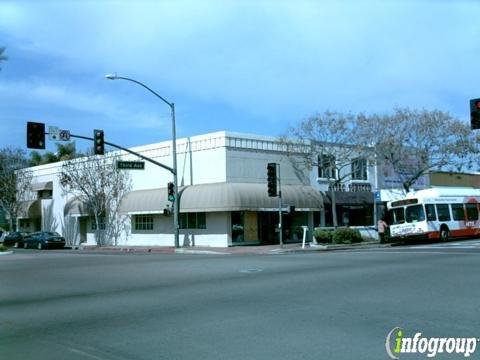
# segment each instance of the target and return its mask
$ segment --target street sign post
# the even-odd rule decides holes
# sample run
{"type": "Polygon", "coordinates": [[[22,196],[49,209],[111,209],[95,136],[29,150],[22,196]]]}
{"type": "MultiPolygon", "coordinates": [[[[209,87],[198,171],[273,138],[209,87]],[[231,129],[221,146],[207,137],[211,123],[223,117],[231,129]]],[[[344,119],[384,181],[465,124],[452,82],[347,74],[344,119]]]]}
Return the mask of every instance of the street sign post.
{"type": "Polygon", "coordinates": [[[143,161],[117,161],[116,163],[117,165],[117,169],[128,170],[144,170],[145,168],[145,162],[143,161]]]}
{"type": "Polygon", "coordinates": [[[68,130],[60,130],[59,135],[59,140],[62,141],[70,141],[70,131],[68,130]]]}
{"type": "Polygon", "coordinates": [[[60,131],[59,127],[53,126],[49,126],[48,129],[49,140],[53,141],[57,141],[59,139],[59,135],[60,131]]]}

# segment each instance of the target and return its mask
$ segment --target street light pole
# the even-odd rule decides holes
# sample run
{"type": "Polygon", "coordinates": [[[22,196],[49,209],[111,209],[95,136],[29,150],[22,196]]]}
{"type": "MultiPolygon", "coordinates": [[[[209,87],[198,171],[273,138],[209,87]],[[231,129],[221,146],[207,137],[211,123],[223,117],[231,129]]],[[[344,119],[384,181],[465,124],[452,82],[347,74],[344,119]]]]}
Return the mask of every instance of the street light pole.
{"type": "Polygon", "coordinates": [[[154,91],[144,84],[136,80],[129,78],[119,76],[115,73],[116,74],[109,74],[104,77],[110,80],[115,80],[119,79],[133,82],[143,87],[154,95],[160,99],[169,106],[171,110],[172,128],[172,148],[173,164],[172,171],[174,183],[174,188],[175,198],[173,203],[174,209],[174,240],[175,248],[179,248],[179,200],[177,170],[176,132],[175,117],[175,104],[170,102],[166,100],[160,95],[154,91]]]}
{"type": "Polygon", "coordinates": [[[174,180],[175,194],[175,198],[173,203],[174,207],[174,238],[175,248],[179,248],[179,211],[180,205],[178,188],[177,165],[176,137],[175,107],[175,103],[171,103],[172,128],[172,147],[173,163],[172,165],[174,170],[173,174],[174,180]]]}

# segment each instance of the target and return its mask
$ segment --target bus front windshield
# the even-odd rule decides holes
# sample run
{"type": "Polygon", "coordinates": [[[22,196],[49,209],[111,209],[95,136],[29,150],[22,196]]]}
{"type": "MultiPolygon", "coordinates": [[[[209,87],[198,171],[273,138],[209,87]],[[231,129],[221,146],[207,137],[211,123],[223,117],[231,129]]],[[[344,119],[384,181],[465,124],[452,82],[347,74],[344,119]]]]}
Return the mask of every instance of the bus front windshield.
{"type": "Polygon", "coordinates": [[[405,218],[404,207],[401,207],[397,208],[393,208],[389,210],[388,215],[388,221],[390,225],[400,224],[405,222],[405,218]]]}
{"type": "Polygon", "coordinates": [[[423,205],[416,205],[412,206],[393,208],[389,210],[388,215],[389,224],[394,225],[398,224],[419,222],[425,220],[425,213],[423,205]]]}
{"type": "Polygon", "coordinates": [[[425,214],[424,210],[423,205],[417,205],[413,206],[408,206],[406,209],[406,220],[408,223],[424,221],[425,219],[425,214]]]}

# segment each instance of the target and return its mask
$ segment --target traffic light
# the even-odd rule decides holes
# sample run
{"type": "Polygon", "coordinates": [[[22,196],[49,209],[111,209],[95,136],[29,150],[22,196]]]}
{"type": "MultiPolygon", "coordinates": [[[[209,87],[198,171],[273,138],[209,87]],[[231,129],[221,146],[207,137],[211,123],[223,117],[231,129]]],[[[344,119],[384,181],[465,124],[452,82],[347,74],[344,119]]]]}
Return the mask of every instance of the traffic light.
{"type": "Polygon", "coordinates": [[[474,99],[470,100],[470,104],[471,124],[471,129],[480,129],[480,98],[476,98],[478,99],[474,99]]]}
{"type": "Polygon", "coordinates": [[[45,123],[27,122],[27,148],[38,149],[45,149],[45,123]]]}
{"type": "Polygon", "coordinates": [[[276,197],[277,195],[277,164],[275,163],[268,163],[267,166],[267,182],[268,196],[271,197],[276,197]]]}
{"type": "Polygon", "coordinates": [[[174,184],[173,182],[169,182],[167,186],[168,192],[168,200],[172,202],[175,200],[175,195],[174,184]]]}
{"type": "Polygon", "coordinates": [[[97,155],[104,155],[104,131],[102,130],[95,129],[94,132],[94,154],[97,155]]]}

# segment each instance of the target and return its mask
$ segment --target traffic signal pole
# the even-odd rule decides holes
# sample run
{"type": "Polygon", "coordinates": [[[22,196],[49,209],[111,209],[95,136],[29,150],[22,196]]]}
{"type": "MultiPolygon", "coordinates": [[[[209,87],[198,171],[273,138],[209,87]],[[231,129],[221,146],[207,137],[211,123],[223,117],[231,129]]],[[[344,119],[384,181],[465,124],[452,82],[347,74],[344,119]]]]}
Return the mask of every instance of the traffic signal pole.
{"type": "Polygon", "coordinates": [[[278,182],[278,193],[279,213],[279,222],[278,226],[279,230],[279,243],[281,248],[283,248],[283,237],[282,218],[282,197],[280,175],[280,164],[277,164],[278,170],[278,178],[277,176],[278,182]]]}
{"type": "MultiPolygon", "coordinates": [[[[93,141],[94,145],[94,155],[104,155],[104,145],[108,145],[117,149],[119,149],[136,156],[155,165],[162,167],[172,173],[174,178],[174,198],[173,203],[174,209],[174,244],[177,249],[179,246],[179,198],[177,174],[176,148],[175,119],[174,103],[168,103],[171,107],[172,111],[173,135],[173,168],[158,162],[141,154],[116,144],[104,141],[104,134],[103,130],[94,129],[94,138],[80,135],[69,134],[71,133],[67,130],[62,130],[64,136],[60,136],[62,141],[67,141],[71,138],[78,138],[93,141]]],[[[43,123],[27,122],[27,148],[45,149],[45,135],[49,135],[49,133],[45,131],[45,124],[43,123]]]]}
{"type": "MultiPolygon", "coordinates": [[[[161,167],[167,170],[173,174],[175,173],[173,168],[158,162],[141,154],[116,144],[105,141],[104,140],[104,144],[108,145],[115,148],[122,150],[131,154],[137,156],[142,159],[149,162],[161,167]]],[[[77,138],[94,141],[96,139],[89,137],[83,136],[70,134],[70,137],[77,138]]]]}

